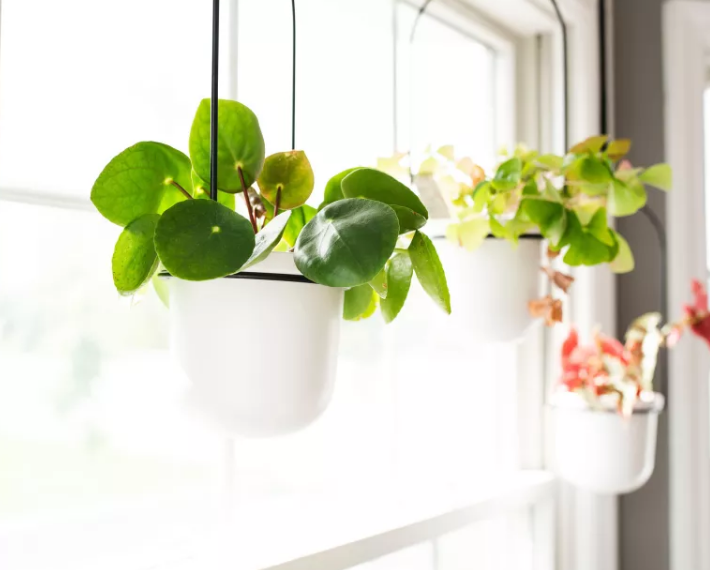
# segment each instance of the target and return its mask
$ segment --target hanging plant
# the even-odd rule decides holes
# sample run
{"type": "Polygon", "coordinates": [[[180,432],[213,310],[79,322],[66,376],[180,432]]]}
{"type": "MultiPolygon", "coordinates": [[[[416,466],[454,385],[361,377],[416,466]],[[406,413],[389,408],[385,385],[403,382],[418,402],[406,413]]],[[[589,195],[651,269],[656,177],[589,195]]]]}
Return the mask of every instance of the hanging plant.
{"type": "Polygon", "coordinates": [[[685,315],[680,321],[660,327],[661,316],[655,312],[638,317],[630,326],[623,342],[595,331],[591,344],[581,344],[576,329],[572,329],[561,350],[561,376],[558,390],[553,399],[553,408],[556,421],[556,465],[561,477],[578,486],[600,493],[626,493],[637,489],[646,483],[654,470],[657,418],[664,406],[664,397],[652,389],[659,348],[670,348],[678,341],[685,327],[708,343],[710,324],[707,293],[699,281],[693,281],[694,303],[683,308],[685,315]]]}
{"type": "MultiPolygon", "coordinates": [[[[607,264],[614,272],[623,273],[634,270],[634,258],[628,243],[609,223],[612,218],[633,215],[645,206],[647,200],[646,185],[665,191],[671,190],[672,170],[664,163],[645,168],[633,167],[625,158],[632,144],[626,139],[612,140],[603,135],[591,137],[574,146],[564,155],[542,154],[519,145],[511,155],[504,153],[503,159],[490,176],[470,158],[457,159],[451,146],[429,151],[413,173],[420,187],[431,179],[440,193],[429,200],[444,204],[449,216],[457,221],[447,226],[446,237],[452,243],[469,252],[477,251],[492,238],[504,240],[517,248],[522,238],[536,234],[548,240],[548,259],[559,257],[569,266],[592,266],[607,264]]],[[[550,325],[562,320],[561,300],[550,295],[540,299],[527,298],[530,312],[536,317],[543,317],[550,325]]],[[[409,171],[408,156],[399,155],[381,161],[380,165],[395,176],[403,176],[409,171]]],[[[543,270],[557,288],[566,293],[574,280],[564,273],[545,266],[543,270]]]]}
{"type": "Polygon", "coordinates": [[[306,204],[315,187],[312,168],[304,151],[288,151],[265,156],[265,145],[257,117],[249,108],[235,101],[219,100],[218,201],[209,200],[210,162],[210,100],[200,102],[189,138],[189,157],[166,144],[142,141],[119,154],[105,167],[92,188],[91,201],[106,219],[125,228],[116,243],[112,264],[114,283],[121,294],[132,295],[149,281],[161,265],[171,276],[190,281],[206,281],[237,274],[261,263],[275,250],[292,251],[297,270],[310,281],[330,287],[346,288],[344,316],[349,319],[367,318],[379,304],[386,322],[394,319],[404,305],[413,274],[441,309],[450,313],[450,300],[444,272],[431,240],[421,231],[428,221],[428,212],[416,194],[394,178],[376,169],[355,168],[334,176],[325,187],[325,200],[317,210],[306,204]],[[235,212],[235,194],[242,194],[248,217],[235,212]]]}

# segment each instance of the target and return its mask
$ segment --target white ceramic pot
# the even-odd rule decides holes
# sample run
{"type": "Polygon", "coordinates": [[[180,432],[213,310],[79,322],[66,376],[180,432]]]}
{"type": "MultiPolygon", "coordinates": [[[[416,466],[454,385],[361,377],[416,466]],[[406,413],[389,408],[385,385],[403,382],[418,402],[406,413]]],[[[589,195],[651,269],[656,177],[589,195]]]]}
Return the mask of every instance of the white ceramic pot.
{"type": "Polygon", "coordinates": [[[335,379],[343,298],[343,290],[310,283],[296,270],[292,253],[272,253],[266,260],[237,275],[211,281],[193,282],[168,277],[170,285],[171,349],[193,385],[188,401],[213,423],[231,433],[249,436],[269,436],[293,432],[310,424],[324,411],[331,398],[335,379]]]}
{"type": "Polygon", "coordinates": [[[557,395],[552,405],[555,423],[555,454],[556,470],[559,476],[573,485],[600,494],[624,494],[637,490],[647,482],[654,470],[658,416],[664,406],[664,397],[660,394],[655,394],[649,400],[637,402],[632,416],[625,418],[618,414],[613,404],[604,406],[599,409],[590,408],[583,398],[576,394],[566,393],[557,395]]]}
{"type": "Polygon", "coordinates": [[[476,342],[486,342],[495,343],[521,340],[527,329],[536,321],[529,315],[528,302],[540,297],[542,238],[538,235],[522,235],[516,248],[505,240],[488,237],[479,248],[471,252],[450,242],[445,238],[437,238],[435,244],[445,270],[450,291],[452,308],[451,322],[476,342]]]}

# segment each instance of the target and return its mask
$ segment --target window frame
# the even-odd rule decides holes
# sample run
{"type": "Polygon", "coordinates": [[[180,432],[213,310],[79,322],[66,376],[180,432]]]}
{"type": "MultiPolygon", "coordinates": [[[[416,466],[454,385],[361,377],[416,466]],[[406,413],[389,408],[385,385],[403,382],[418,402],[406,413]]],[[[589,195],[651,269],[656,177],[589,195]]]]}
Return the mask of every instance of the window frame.
{"type": "MultiPolygon", "coordinates": [[[[554,63],[561,48],[558,25],[550,8],[544,0],[518,0],[521,10],[520,15],[510,14],[501,27],[500,7],[472,0],[473,5],[457,0],[441,0],[431,5],[430,12],[438,17],[465,17],[467,33],[499,49],[496,70],[504,70],[514,89],[511,102],[515,112],[499,118],[499,137],[504,140],[526,140],[533,144],[559,150],[560,116],[555,111],[559,97],[560,63],[554,63]],[[531,86],[536,96],[525,100],[514,95],[531,86]],[[535,15],[534,20],[527,20],[524,15],[535,15]]],[[[535,510],[535,537],[541,546],[536,557],[536,569],[548,569],[554,567],[551,529],[555,517],[559,522],[557,529],[557,563],[560,568],[582,570],[604,567],[608,570],[616,569],[616,500],[592,497],[563,487],[555,516],[546,499],[539,501],[540,509],[535,510]]],[[[523,451],[520,469],[540,469],[550,465],[550,424],[543,411],[551,385],[556,354],[554,348],[559,341],[555,333],[535,332],[521,346],[521,362],[516,403],[519,409],[518,444],[523,451]]],[[[592,99],[570,98],[571,137],[573,141],[598,131],[598,103],[595,98],[598,75],[595,47],[598,41],[596,26],[588,25],[597,19],[593,0],[562,0],[562,7],[568,20],[571,42],[570,67],[577,71],[570,76],[571,89],[576,93],[587,93],[592,99]]],[[[584,329],[600,321],[605,329],[614,330],[613,278],[598,269],[578,272],[571,312],[574,319],[584,329]]],[[[31,204],[94,211],[89,199],[0,186],[0,201],[13,201],[31,204]]],[[[229,0],[229,51],[230,66],[235,66],[238,57],[236,35],[238,16],[238,0],[229,0]]],[[[238,85],[235,75],[226,81],[228,95],[237,98],[238,85]]],[[[392,2],[394,15],[398,1],[420,7],[423,0],[381,0],[392,2]]],[[[228,466],[232,449],[228,442],[224,449],[228,466]]],[[[317,566],[324,569],[347,567],[340,564],[317,566]]],[[[2,0],[0,0],[0,26],[2,22],[2,0]]]]}

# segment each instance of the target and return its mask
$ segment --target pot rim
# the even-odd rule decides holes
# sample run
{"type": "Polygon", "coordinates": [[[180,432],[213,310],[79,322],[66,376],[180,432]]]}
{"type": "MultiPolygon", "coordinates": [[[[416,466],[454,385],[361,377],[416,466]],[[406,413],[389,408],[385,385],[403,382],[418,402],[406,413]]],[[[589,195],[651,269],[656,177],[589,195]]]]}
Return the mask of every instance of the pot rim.
{"type": "MultiPolygon", "coordinates": [[[[274,281],[313,284],[317,284],[300,273],[295,264],[292,252],[271,252],[268,257],[255,265],[244,271],[222,277],[222,279],[242,279],[274,281]]],[[[159,273],[159,278],[174,278],[166,269],[159,273]]]]}
{"type": "MultiPolygon", "coordinates": [[[[543,240],[543,236],[540,234],[528,233],[520,235],[518,239],[543,240]]],[[[496,236],[491,233],[488,233],[485,239],[491,239],[493,240],[508,241],[504,238],[500,238],[496,236]]],[[[431,239],[442,240],[447,240],[446,236],[442,234],[431,235],[431,239]]]]}
{"type": "MultiPolygon", "coordinates": [[[[595,405],[591,404],[581,395],[571,392],[558,392],[552,398],[549,407],[555,410],[560,410],[611,414],[618,415],[618,408],[615,400],[602,400],[595,405]]],[[[636,401],[631,415],[641,414],[658,413],[662,412],[665,406],[665,399],[664,395],[658,392],[642,394],[642,398],[636,401]]]]}

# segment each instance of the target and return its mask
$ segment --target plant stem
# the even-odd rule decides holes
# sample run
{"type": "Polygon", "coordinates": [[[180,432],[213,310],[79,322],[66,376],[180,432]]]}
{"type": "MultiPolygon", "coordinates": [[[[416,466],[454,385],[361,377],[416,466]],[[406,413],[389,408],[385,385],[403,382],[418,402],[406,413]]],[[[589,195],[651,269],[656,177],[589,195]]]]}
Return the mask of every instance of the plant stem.
{"type": "Polygon", "coordinates": [[[192,195],[191,195],[178,183],[174,180],[171,180],[170,183],[171,184],[175,187],[190,200],[194,199],[192,195]]]}
{"type": "Polygon", "coordinates": [[[278,186],[276,196],[274,208],[274,218],[278,215],[281,199],[281,193],[282,189],[281,186],[278,186]]]}
{"type": "Polygon", "coordinates": [[[252,225],[255,234],[258,234],[258,229],[249,197],[248,192],[248,188],[245,181],[242,168],[238,166],[238,172],[242,187],[243,193],[249,216],[250,221],[252,225]]]}

